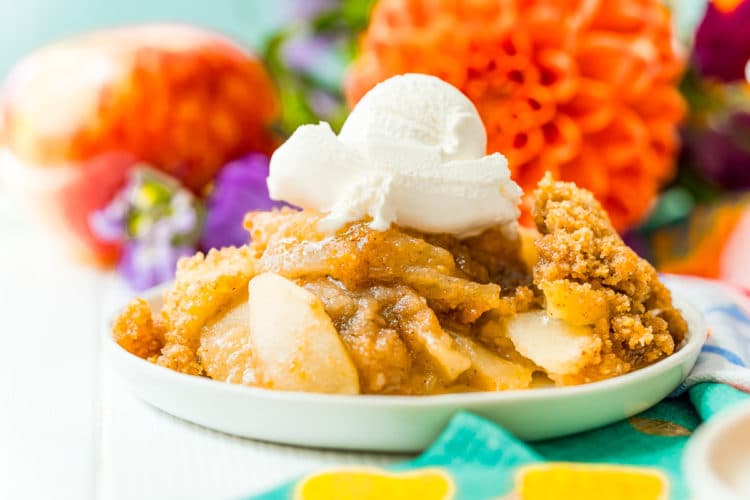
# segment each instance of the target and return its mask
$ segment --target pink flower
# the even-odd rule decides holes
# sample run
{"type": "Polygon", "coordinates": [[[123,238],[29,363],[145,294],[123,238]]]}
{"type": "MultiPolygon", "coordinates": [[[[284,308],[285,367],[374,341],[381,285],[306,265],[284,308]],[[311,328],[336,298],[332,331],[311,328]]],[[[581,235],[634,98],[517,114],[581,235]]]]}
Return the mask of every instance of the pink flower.
{"type": "Polygon", "coordinates": [[[694,52],[694,63],[702,76],[716,78],[727,82],[746,79],[746,65],[750,59],[750,0],[741,0],[730,9],[718,7],[716,2],[709,3],[704,17],[696,33],[694,52]]]}

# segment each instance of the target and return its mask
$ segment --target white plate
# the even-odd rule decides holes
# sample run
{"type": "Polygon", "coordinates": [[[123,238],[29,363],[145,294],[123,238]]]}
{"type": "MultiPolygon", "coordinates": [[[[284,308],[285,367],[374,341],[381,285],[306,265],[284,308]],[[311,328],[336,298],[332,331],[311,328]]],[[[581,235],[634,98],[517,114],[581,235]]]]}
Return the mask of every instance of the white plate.
{"type": "MultiPolygon", "coordinates": [[[[676,306],[681,309],[689,325],[686,341],[675,354],[653,365],[616,378],[574,387],[419,396],[337,395],[277,391],[241,386],[183,374],[155,365],[127,352],[114,342],[109,331],[106,342],[116,369],[126,380],[138,397],[170,414],[213,429],[245,437],[304,446],[346,449],[411,452],[425,449],[457,411],[469,410],[496,422],[521,439],[537,440],[562,436],[595,428],[636,414],[654,405],[673,391],[692,369],[708,331],[701,314],[679,296],[680,285],[674,279],[671,283],[676,306]]],[[[161,306],[161,292],[154,290],[144,296],[156,310],[161,306]]]]}
{"type": "Polygon", "coordinates": [[[750,434],[750,403],[745,403],[721,413],[710,419],[706,425],[702,425],[689,442],[685,452],[685,473],[691,492],[696,500],[738,500],[750,498],[750,434]]]}

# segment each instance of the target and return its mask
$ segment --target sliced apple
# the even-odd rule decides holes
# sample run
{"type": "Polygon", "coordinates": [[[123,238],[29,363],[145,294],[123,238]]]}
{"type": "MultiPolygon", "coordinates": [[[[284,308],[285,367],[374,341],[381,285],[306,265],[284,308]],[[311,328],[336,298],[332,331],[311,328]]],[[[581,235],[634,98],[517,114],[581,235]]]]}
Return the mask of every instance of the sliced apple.
{"type": "Polygon", "coordinates": [[[478,343],[459,335],[454,335],[455,342],[470,357],[472,372],[472,382],[483,390],[492,391],[527,388],[531,384],[533,372],[531,369],[501,358],[496,354],[478,343]]]}
{"type": "Polygon", "coordinates": [[[332,393],[355,394],[360,391],[357,371],[321,301],[316,296],[287,279],[272,273],[264,273],[253,278],[249,284],[249,319],[250,333],[255,355],[264,383],[271,388],[281,390],[332,393]]]}
{"type": "Polygon", "coordinates": [[[203,326],[200,333],[200,347],[198,352],[204,371],[210,378],[227,382],[248,385],[257,385],[258,381],[256,370],[256,363],[251,342],[248,322],[249,306],[247,301],[243,300],[231,307],[203,326]]]}
{"type": "Polygon", "coordinates": [[[541,287],[545,297],[547,314],[552,317],[573,325],[592,325],[601,319],[606,318],[610,312],[605,295],[600,290],[596,290],[588,283],[582,284],[564,280],[544,282],[541,287]]]}
{"type": "Polygon", "coordinates": [[[518,314],[508,321],[508,334],[518,352],[542,368],[550,375],[562,375],[576,373],[597,359],[601,348],[601,339],[594,335],[591,327],[585,326],[575,326],[550,317],[542,310],[518,314]]]}

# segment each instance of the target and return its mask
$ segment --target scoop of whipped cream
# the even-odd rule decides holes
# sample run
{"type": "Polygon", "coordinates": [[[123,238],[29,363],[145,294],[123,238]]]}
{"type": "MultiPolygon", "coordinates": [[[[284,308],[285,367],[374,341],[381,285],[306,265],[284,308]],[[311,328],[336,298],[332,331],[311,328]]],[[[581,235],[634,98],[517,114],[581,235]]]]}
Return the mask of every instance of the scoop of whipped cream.
{"type": "Polygon", "coordinates": [[[392,223],[429,233],[450,233],[462,238],[477,234],[490,227],[512,223],[518,218],[521,189],[512,181],[505,157],[498,153],[485,156],[486,136],[484,126],[473,104],[456,88],[436,77],[418,74],[408,74],[393,77],[379,84],[364,96],[351,113],[337,136],[327,123],[301,126],[271,157],[268,185],[271,198],[328,214],[323,222],[327,230],[335,230],[347,223],[369,217],[371,228],[385,231],[392,223]]]}

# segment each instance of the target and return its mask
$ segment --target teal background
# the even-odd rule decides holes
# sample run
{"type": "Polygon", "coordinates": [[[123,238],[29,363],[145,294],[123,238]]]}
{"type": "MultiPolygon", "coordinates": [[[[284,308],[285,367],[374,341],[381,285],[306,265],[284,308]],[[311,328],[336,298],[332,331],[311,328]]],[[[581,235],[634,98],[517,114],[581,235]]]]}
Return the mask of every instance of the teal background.
{"type": "Polygon", "coordinates": [[[200,25],[225,33],[252,47],[257,47],[268,34],[293,15],[292,0],[194,0],[190,1],[160,0],[0,0],[0,80],[4,79],[14,62],[28,52],[46,43],[96,28],[151,21],[177,21],[200,25]]]}

